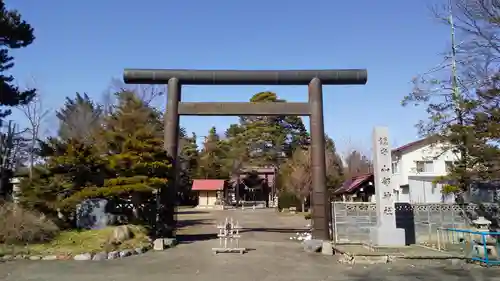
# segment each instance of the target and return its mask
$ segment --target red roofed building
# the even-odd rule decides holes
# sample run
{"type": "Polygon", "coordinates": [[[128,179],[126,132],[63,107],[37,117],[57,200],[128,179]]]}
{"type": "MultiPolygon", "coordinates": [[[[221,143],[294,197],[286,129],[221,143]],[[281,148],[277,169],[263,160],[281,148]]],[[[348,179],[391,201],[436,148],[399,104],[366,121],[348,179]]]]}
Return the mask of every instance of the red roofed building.
{"type": "Polygon", "coordinates": [[[224,193],[226,185],[226,181],[218,179],[194,179],[192,186],[192,190],[198,194],[198,207],[205,208],[212,208],[223,207],[222,202],[224,197],[224,193]]]}
{"type": "Polygon", "coordinates": [[[368,173],[370,174],[359,175],[351,178],[345,181],[340,188],[336,189],[333,193],[333,197],[338,201],[359,202],[370,202],[372,197],[375,192],[373,183],[374,179],[373,173],[368,173]]]}

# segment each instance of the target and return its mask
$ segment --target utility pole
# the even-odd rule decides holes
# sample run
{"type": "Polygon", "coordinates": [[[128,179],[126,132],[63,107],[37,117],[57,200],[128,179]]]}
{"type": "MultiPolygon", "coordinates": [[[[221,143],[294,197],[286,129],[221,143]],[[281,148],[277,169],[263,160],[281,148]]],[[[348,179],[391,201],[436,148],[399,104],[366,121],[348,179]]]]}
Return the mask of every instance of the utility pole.
{"type": "Polygon", "coordinates": [[[468,188],[468,183],[467,176],[463,174],[467,172],[468,156],[467,138],[463,129],[465,124],[464,120],[463,99],[460,88],[459,89],[457,70],[457,48],[455,36],[455,29],[453,15],[453,8],[452,1],[454,0],[449,0],[449,15],[448,20],[450,25],[451,45],[451,75],[452,97],[452,101],[454,105],[454,109],[457,119],[458,124],[460,127],[460,142],[459,147],[460,157],[459,164],[463,170],[462,169],[462,174],[459,179],[458,186],[461,192],[465,192],[468,188]]]}
{"type": "Polygon", "coordinates": [[[450,0],[449,3],[449,23],[451,27],[451,48],[452,52],[451,55],[451,59],[452,67],[451,65],[452,85],[452,89],[454,100],[458,101],[461,99],[460,90],[458,87],[457,67],[456,64],[456,52],[455,31],[452,8],[452,0],[450,0]]]}

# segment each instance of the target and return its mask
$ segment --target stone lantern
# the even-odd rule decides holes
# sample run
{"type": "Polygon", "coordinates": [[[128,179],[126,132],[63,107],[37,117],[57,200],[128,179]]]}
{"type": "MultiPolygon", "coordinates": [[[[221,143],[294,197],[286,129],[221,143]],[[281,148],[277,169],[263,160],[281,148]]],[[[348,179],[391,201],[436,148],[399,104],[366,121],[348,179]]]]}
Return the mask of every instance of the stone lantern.
{"type": "Polygon", "coordinates": [[[485,249],[487,253],[488,259],[499,259],[498,251],[497,246],[497,237],[492,235],[487,234],[490,230],[491,221],[488,220],[481,215],[477,220],[472,221],[473,227],[471,227],[471,231],[481,232],[481,234],[472,234],[472,239],[474,242],[472,251],[471,255],[477,257],[485,259],[486,257],[485,249]]]}

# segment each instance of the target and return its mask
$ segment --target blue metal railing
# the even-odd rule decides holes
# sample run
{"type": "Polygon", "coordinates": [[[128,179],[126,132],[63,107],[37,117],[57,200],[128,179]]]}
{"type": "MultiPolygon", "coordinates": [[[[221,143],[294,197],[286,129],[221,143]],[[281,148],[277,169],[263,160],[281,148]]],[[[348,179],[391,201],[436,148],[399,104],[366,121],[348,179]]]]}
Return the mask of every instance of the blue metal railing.
{"type": "Polygon", "coordinates": [[[500,232],[478,231],[465,229],[447,228],[440,228],[438,231],[438,248],[439,250],[460,252],[464,254],[465,258],[488,265],[500,265],[500,232]]]}

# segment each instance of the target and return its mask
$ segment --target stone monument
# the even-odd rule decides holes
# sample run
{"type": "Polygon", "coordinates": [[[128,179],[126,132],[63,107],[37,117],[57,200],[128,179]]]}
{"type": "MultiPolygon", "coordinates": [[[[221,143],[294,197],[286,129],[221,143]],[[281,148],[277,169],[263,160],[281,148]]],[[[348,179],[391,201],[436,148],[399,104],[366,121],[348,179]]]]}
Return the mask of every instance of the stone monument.
{"type": "Polygon", "coordinates": [[[108,201],[104,199],[86,199],[76,206],[76,224],[78,228],[87,229],[102,229],[113,223],[113,215],[106,213],[106,206],[108,201]]]}
{"type": "Polygon", "coordinates": [[[384,246],[388,247],[395,246],[405,246],[405,230],[400,228],[396,228],[394,193],[394,188],[391,177],[392,177],[391,165],[392,161],[389,139],[388,128],[384,127],[375,127],[373,133],[373,150],[374,178],[377,219],[377,227],[370,229],[370,238],[372,246],[384,246]]]}

